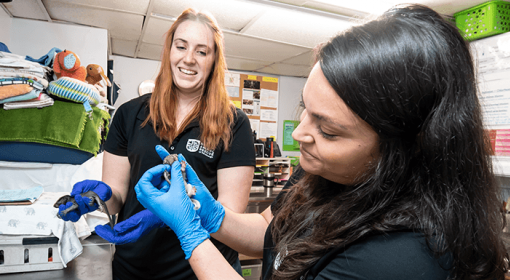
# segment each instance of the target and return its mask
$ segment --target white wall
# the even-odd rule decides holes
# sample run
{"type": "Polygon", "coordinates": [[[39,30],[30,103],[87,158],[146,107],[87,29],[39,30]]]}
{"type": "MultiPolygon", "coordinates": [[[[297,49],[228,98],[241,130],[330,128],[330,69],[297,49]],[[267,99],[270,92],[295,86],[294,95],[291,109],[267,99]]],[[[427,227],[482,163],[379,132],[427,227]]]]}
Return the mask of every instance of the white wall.
{"type": "Polygon", "coordinates": [[[110,56],[110,59],[114,60],[113,66],[114,74],[114,81],[121,87],[121,91],[114,105],[117,109],[122,104],[138,96],[138,88],[141,82],[148,80],[155,80],[160,68],[160,62],[158,61],[142,59],[137,59],[120,56],[110,56]]]}
{"type": "MultiPolygon", "coordinates": [[[[121,91],[114,105],[117,108],[124,103],[138,96],[138,87],[141,82],[149,79],[154,80],[159,72],[160,65],[159,61],[129,58],[121,56],[110,56],[114,61],[114,81],[120,86],[121,91]]],[[[283,120],[299,120],[298,109],[302,90],[307,79],[301,78],[285,76],[277,76],[268,74],[245,72],[239,72],[233,70],[232,73],[239,73],[261,75],[275,77],[279,78],[279,103],[278,112],[277,143],[282,150],[283,126],[283,120]]],[[[301,154],[298,152],[286,152],[282,151],[282,156],[296,156],[301,154]]]]}
{"type": "Polygon", "coordinates": [[[97,28],[66,24],[45,22],[43,21],[13,18],[11,27],[9,48],[12,53],[20,55],[28,55],[34,58],[38,58],[48,53],[54,46],[62,50],[67,49],[76,53],[80,58],[83,67],[89,64],[97,64],[107,70],[108,48],[108,38],[106,29],[97,28]]]}
{"type": "Polygon", "coordinates": [[[299,120],[299,104],[301,99],[302,89],[303,89],[307,79],[303,78],[284,76],[280,76],[279,83],[279,102],[278,115],[277,138],[277,143],[282,151],[282,156],[299,156],[300,152],[283,151],[283,120],[299,120]]]}
{"type": "Polygon", "coordinates": [[[0,42],[4,43],[10,50],[10,34],[12,22],[12,18],[2,9],[0,7],[0,42]]]}

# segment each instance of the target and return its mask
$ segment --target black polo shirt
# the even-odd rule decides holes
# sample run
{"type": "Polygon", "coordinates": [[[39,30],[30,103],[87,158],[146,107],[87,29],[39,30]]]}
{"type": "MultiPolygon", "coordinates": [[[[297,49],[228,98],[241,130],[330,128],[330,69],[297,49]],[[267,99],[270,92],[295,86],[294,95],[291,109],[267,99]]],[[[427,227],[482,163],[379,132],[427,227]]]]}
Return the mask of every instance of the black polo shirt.
{"type": "MultiPolygon", "coordinates": [[[[120,106],[114,116],[105,145],[105,151],[120,156],[127,156],[131,166],[129,188],[127,199],[119,214],[119,222],[125,220],[145,208],[137,200],[134,187],[145,171],[163,162],[154,149],[156,145],[163,145],[170,153],[183,154],[187,161],[193,168],[214,197],[218,198],[217,175],[218,169],[240,166],[255,166],[255,155],[251,128],[248,117],[241,110],[237,109],[232,131],[233,139],[228,152],[224,152],[223,144],[219,144],[214,150],[207,150],[200,141],[200,127],[198,121],[193,121],[171,144],[158,138],[150,124],[142,128],[141,125],[148,115],[150,94],[132,100],[120,106]]],[[[182,250],[179,241],[174,233],[164,228],[151,231],[134,243],[116,246],[116,250],[113,262],[114,275],[122,279],[196,279],[182,250]]],[[[237,260],[238,253],[212,238],[213,242],[231,264],[237,260]]]]}
{"type": "MultiPolygon", "coordinates": [[[[301,276],[298,280],[334,280],[338,279],[353,280],[375,279],[384,280],[406,280],[410,279],[423,280],[447,280],[452,266],[451,254],[446,254],[438,259],[434,257],[432,252],[427,245],[425,237],[421,232],[406,229],[404,230],[382,233],[375,233],[358,240],[346,247],[333,248],[324,254],[315,265],[313,265],[306,275],[301,276]]],[[[278,267],[278,260],[282,256],[276,256],[273,250],[275,245],[271,233],[272,221],[266,231],[264,243],[262,279],[267,280],[272,279],[273,269],[278,267]]],[[[303,169],[299,169],[290,178],[283,189],[291,188],[304,174],[303,169]]],[[[272,212],[276,203],[284,196],[286,192],[281,192],[271,206],[272,212]]]]}

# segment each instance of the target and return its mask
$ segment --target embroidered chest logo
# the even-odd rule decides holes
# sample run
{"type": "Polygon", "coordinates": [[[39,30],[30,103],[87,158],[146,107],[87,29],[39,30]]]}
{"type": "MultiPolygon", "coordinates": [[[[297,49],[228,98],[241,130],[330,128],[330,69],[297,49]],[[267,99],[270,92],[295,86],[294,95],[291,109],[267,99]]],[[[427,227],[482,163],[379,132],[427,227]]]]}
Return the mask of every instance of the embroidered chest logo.
{"type": "Polygon", "coordinates": [[[207,150],[202,144],[199,140],[193,139],[188,139],[186,146],[186,149],[190,152],[197,152],[206,156],[210,158],[213,158],[214,154],[214,150],[207,150]]]}

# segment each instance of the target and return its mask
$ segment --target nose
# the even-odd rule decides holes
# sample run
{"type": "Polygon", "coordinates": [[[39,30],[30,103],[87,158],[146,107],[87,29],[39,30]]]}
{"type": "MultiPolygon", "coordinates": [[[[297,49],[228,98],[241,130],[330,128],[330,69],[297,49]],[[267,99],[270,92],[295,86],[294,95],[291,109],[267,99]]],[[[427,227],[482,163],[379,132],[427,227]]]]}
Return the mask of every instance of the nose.
{"type": "Polygon", "coordinates": [[[194,51],[190,49],[189,48],[186,52],[185,56],[184,57],[183,62],[187,64],[194,64],[195,62],[194,51]]]}
{"type": "Polygon", "coordinates": [[[300,119],[301,119],[300,123],[294,131],[293,130],[292,136],[295,140],[301,143],[313,143],[314,139],[310,132],[313,128],[311,125],[310,120],[305,109],[302,113],[300,119]]]}

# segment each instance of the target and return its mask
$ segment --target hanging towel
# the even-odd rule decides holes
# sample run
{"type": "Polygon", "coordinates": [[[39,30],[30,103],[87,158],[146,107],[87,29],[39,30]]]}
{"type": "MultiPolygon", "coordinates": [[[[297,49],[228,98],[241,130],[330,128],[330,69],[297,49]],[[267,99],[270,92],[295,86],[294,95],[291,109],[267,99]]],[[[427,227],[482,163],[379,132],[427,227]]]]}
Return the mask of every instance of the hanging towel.
{"type": "Polygon", "coordinates": [[[89,113],[85,111],[83,104],[63,101],[55,100],[53,106],[46,107],[41,109],[29,108],[14,110],[0,110],[0,141],[6,141],[33,142],[53,145],[81,150],[96,155],[100,148],[101,143],[106,137],[110,116],[107,112],[96,107],[89,113]]]}

